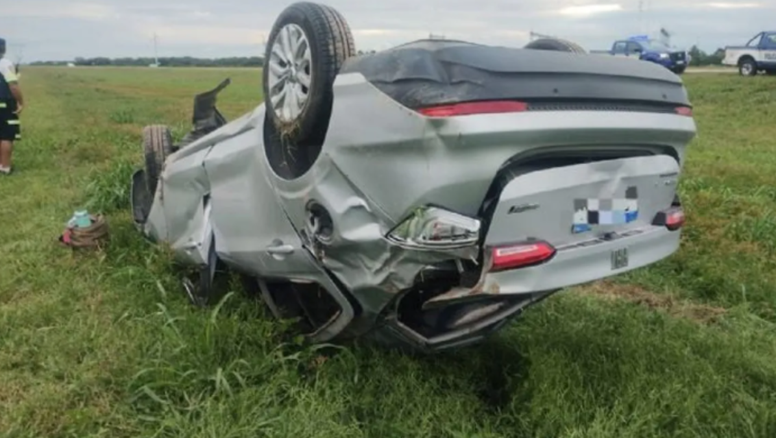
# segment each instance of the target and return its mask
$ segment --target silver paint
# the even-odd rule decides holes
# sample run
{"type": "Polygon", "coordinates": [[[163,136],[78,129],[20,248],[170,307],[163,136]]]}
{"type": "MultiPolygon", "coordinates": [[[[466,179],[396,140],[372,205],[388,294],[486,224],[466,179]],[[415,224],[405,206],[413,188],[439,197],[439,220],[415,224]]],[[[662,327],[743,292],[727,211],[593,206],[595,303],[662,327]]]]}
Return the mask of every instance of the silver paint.
{"type": "Polygon", "coordinates": [[[312,59],[309,41],[303,29],[295,24],[288,24],[280,29],[279,36],[274,42],[268,63],[269,73],[268,82],[270,91],[269,99],[277,116],[284,122],[291,122],[297,119],[302,112],[308,100],[311,81],[312,59]]]}

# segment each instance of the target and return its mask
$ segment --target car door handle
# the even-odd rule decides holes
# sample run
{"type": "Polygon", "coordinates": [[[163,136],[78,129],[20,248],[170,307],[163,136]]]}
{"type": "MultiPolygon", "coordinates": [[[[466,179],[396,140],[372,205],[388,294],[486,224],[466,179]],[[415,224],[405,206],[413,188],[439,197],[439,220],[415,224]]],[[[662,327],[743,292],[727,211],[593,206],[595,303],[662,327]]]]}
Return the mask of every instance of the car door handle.
{"type": "Polygon", "coordinates": [[[267,252],[272,255],[289,255],[293,253],[295,249],[292,245],[283,244],[271,246],[267,248],[267,252]]]}

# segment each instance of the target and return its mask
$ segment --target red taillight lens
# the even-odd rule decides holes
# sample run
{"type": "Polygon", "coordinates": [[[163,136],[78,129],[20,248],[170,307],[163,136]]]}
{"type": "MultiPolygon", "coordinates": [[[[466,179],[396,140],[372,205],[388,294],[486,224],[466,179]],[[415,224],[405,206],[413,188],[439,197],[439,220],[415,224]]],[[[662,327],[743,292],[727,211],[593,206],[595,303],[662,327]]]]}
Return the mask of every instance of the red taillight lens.
{"type": "Polygon", "coordinates": [[[468,115],[497,113],[520,112],[527,110],[528,104],[524,102],[514,101],[487,101],[483,102],[471,102],[429,107],[418,109],[418,112],[429,117],[448,117],[468,115]]]}
{"type": "Polygon", "coordinates": [[[662,211],[657,214],[652,225],[663,226],[672,231],[682,228],[685,222],[685,215],[681,207],[675,207],[662,211]]]}
{"type": "Polygon", "coordinates": [[[678,115],[687,116],[687,117],[691,117],[693,116],[693,112],[692,108],[686,107],[678,107],[674,109],[678,115]]]}
{"type": "Polygon", "coordinates": [[[494,272],[524,267],[534,265],[546,261],[555,255],[556,249],[546,242],[531,242],[493,248],[492,253],[493,265],[490,271],[494,272]]]}
{"type": "Polygon", "coordinates": [[[677,209],[667,214],[666,222],[666,227],[670,230],[674,231],[680,228],[684,225],[685,221],[685,217],[684,213],[682,209],[677,209]]]}

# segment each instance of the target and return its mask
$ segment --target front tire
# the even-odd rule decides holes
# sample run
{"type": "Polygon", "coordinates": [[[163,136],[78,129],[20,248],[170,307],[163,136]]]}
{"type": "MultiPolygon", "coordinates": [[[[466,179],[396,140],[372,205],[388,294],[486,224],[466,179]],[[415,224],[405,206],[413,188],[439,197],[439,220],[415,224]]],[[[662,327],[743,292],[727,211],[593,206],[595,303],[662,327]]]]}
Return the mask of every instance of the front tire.
{"type": "Polygon", "coordinates": [[[342,65],[347,59],[356,55],[354,40],[350,28],[341,14],[331,7],[315,3],[299,2],[287,7],[276,20],[269,37],[265,55],[266,65],[263,72],[263,86],[268,120],[274,127],[283,148],[294,152],[283,155],[293,156],[293,163],[289,163],[288,177],[293,178],[300,176],[310,168],[320,152],[330,120],[333,100],[333,83],[342,65]]]}

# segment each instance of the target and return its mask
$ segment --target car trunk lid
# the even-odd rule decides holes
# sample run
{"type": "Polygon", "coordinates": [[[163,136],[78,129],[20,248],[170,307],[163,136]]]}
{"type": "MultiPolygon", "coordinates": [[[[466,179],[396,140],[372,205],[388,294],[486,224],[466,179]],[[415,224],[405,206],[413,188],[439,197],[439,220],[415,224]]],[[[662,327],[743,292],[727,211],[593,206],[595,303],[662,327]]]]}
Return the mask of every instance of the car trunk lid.
{"type": "Polygon", "coordinates": [[[541,240],[555,247],[576,243],[609,233],[621,233],[651,225],[657,214],[670,207],[674,199],[680,166],[675,159],[666,155],[655,155],[611,159],[531,171],[514,175],[503,188],[488,220],[488,227],[484,243],[486,247],[494,247],[532,240],[541,240]]]}

